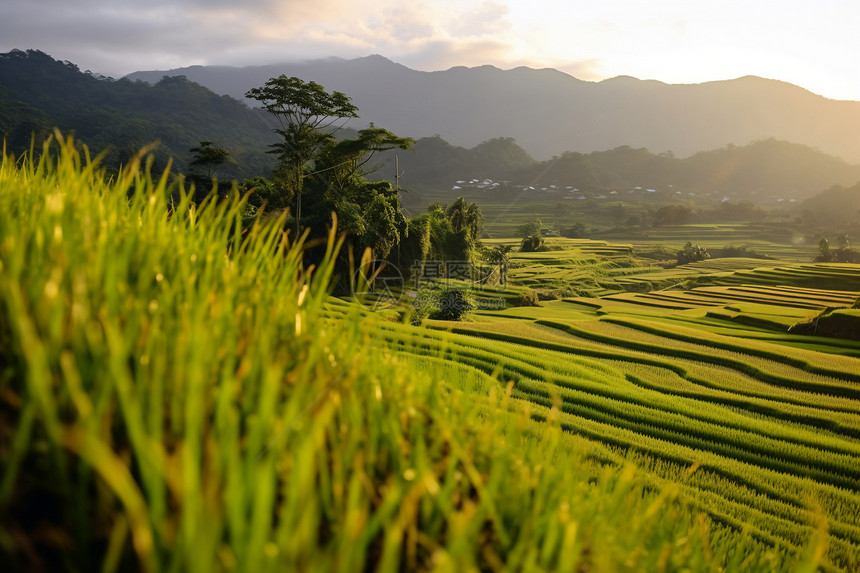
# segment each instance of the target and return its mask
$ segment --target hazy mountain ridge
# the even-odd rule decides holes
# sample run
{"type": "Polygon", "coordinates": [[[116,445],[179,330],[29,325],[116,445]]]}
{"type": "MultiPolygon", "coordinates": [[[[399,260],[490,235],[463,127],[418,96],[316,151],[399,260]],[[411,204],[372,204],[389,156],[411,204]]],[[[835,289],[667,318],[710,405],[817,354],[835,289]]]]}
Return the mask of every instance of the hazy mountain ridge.
{"type": "MultiPolygon", "coordinates": [[[[157,168],[163,168],[172,156],[175,171],[188,172],[191,148],[204,138],[230,150],[237,164],[223,166],[218,175],[223,179],[270,175],[275,159],[265,151],[275,137],[265,115],[228,96],[219,96],[208,89],[185,78],[162,79],[155,85],[125,79],[113,81],[82,72],[72,63],[58,61],[39,51],[0,53],[0,133],[5,134],[9,150],[18,153],[29,148],[31,134],[46,135],[55,127],[74,132],[95,151],[113,149],[106,159],[112,166],[124,161],[141,146],[157,140],[162,143],[156,152],[157,168]]],[[[496,182],[508,181],[508,190],[526,186],[557,188],[561,194],[568,186],[596,196],[616,190],[620,194],[636,187],[658,189],[673,196],[680,190],[684,197],[708,195],[717,202],[725,196],[765,203],[781,198],[802,200],[834,185],[852,185],[860,180],[860,167],[801,144],[768,139],[741,146],[726,146],[682,157],[630,145],[592,152],[565,151],[543,162],[534,158],[512,137],[489,138],[469,148],[453,144],[440,136],[417,138],[414,152],[398,151],[400,183],[406,189],[456,192],[457,182],[490,179],[496,182]]],[[[394,181],[394,151],[377,157],[378,170],[369,177],[394,181]]],[[[631,84],[647,91],[652,83],[618,77],[608,83],[631,84]]],[[[553,70],[538,71],[553,81],[568,83],[570,77],[553,70]]],[[[475,69],[453,68],[454,75],[472,76],[475,69]]],[[[375,64],[390,72],[391,66],[380,58],[375,64]]],[[[481,72],[497,78],[502,77],[489,68],[481,72]]],[[[354,132],[346,128],[341,135],[354,138],[354,132]]],[[[534,70],[520,69],[518,73],[531,74],[534,70]]],[[[399,135],[412,136],[409,132],[395,130],[399,135]]]]}
{"type": "Polygon", "coordinates": [[[248,90],[281,73],[319,82],[328,89],[345,92],[361,110],[359,129],[371,121],[399,133],[418,138],[438,134],[454,145],[470,147],[496,137],[512,137],[531,155],[542,160],[567,151],[587,152],[605,150],[626,145],[684,156],[733,144],[746,145],[752,141],[774,138],[811,146],[854,163],[860,163],[860,102],[830,100],[793,84],[751,76],[697,84],[671,84],[622,76],[598,82],[583,81],[554,69],[515,68],[507,71],[492,66],[456,67],[443,71],[419,72],[376,55],[349,60],[337,58],[251,67],[195,66],[166,71],[140,71],[126,77],[154,83],[166,75],[183,75],[217,92],[239,98],[248,90]]]}
{"type": "MultiPolygon", "coordinates": [[[[621,146],[610,150],[587,153],[567,152],[546,161],[533,160],[511,137],[489,140],[471,149],[454,146],[440,137],[417,139],[414,152],[397,152],[402,185],[414,190],[449,189],[454,196],[458,187],[479,188],[494,192],[532,187],[537,191],[543,189],[577,197],[583,192],[591,196],[614,191],[621,193],[616,199],[629,198],[625,193],[639,189],[642,195],[648,187],[660,191],[663,196],[718,202],[727,197],[735,201],[744,199],[775,206],[779,201],[802,200],[834,185],[853,185],[860,180],[860,165],[852,165],[807,146],[773,139],[758,141],[745,146],[728,146],[682,158],[667,154],[656,154],[644,148],[621,146]],[[468,182],[486,180],[503,183],[501,188],[468,182]]],[[[389,152],[374,177],[391,179],[394,173],[393,152],[389,152]]]]}

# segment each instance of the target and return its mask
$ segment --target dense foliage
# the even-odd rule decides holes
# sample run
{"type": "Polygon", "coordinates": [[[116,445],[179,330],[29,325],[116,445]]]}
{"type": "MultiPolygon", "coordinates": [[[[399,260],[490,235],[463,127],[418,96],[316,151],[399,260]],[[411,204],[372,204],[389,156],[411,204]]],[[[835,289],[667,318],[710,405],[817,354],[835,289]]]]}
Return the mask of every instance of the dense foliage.
{"type": "Polygon", "coordinates": [[[456,360],[424,330],[379,321],[326,295],[338,240],[330,234],[327,255],[315,269],[302,267],[302,244],[287,241],[283,217],[243,229],[244,201],[236,197],[197,204],[187,194],[132,162],[113,180],[79,153],[71,140],[60,143],[60,157],[0,163],[0,460],[0,556],[7,570],[180,570],[196,572],[282,570],[382,571],[421,570],[549,571],[643,569],[750,570],[816,567],[824,541],[813,535],[809,553],[798,554],[759,535],[754,540],[713,519],[668,482],[647,477],[612,449],[563,432],[561,403],[529,405],[518,397],[525,392],[456,360]]]}
{"type": "Polygon", "coordinates": [[[123,79],[116,80],[82,72],[74,63],[57,61],[42,52],[14,50],[0,55],[0,131],[7,134],[7,149],[18,154],[29,149],[32,134],[37,135],[37,145],[56,128],[75,132],[78,139],[96,149],[107,149],[104,166],[114,169],[131,159],[141,147],[156,142],[160,143],[153,151],[157,167],[164,168],[171,157],[177,171],[188,172],[192,158],[189,150],[205,140],[228,150],[236,162],[219,172],[222,179],[268,175],[275,163],[265,152],[267,146],[274,141],[267,116],[230,97],[217,95],[209,90],[182,77],[166,77],[155,85],[123,79]]]}

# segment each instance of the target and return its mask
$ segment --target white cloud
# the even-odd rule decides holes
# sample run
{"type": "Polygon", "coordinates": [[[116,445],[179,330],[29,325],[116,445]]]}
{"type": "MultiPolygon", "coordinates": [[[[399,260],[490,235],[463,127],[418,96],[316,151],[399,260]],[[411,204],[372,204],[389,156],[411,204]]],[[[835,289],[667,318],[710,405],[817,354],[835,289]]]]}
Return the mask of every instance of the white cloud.
{"type": "Polygon", "coordinates": [[[468,8],[461,12],[456,14],[447,28],[453,37],[495,36],[499,34],[510,33],[512,26],[508,18],[509,11],[507,5],[491,1],[486,1],[472,8],[468,8]]]}

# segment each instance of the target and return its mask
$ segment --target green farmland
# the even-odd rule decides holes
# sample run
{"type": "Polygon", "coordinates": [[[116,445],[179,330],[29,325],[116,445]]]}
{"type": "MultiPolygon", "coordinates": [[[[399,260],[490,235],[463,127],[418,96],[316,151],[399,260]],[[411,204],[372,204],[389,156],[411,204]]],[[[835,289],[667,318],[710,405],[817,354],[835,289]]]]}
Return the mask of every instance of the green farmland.
{"type": "Polygon", "coordinates": [[[852,313],[860,298],[860,269],[857,265],[791,262],[775,259],[713,259],[666,270],[635,258],[635,245],[601,241],[549,239],[550,250],[537,253],[512,253],[509,274],[512,284],[578,294],[529,306],[476,312],[470,322],[428,322],[454,359],[507,381],[511,396],[533,410],[538,418],[553,410],[565,430],[638,462],[638,468],[657,483],[681,484],[684,495],[717,522],[742,529],[757,539],[800,553],[818,518],[828,523],[827,569],[853,570],[860,566],[860,521],[860,473],[860,341],[788,334],[791,325],[812,321],[825,311],[852,313]]]}
{"type": "MultiPolygon", "coordinates": [[[[715,521],[741,530],[761,541],[801,552],[819,518],[828,524],[827,562],[835,569],[853,570],[860,566],[860,512],[860,342],[786,334],[789,325],[812,319],[825,308],[846,308],[855,304],[860,292],[820,290],[797,287],[772,287],[767,280],[764,286],[730,286],[607,295],[599,298],[572,298],[498,312],[478,313],[470,323],[431,323],[456,359],[508,381],[511,396],[532,408],[538,418],[554,410],[563,428],[628,458],[635,457],[641,471],[656,483],[671,483],[715,521]]],[[[808,269],[799,265],[793,282],[805,282],[808,269]]],[[[833,267],[833,275],[841,277],[845,267],[833,267]]]]}
{"type": "Polygon", "coordinates": [[[715,259],[667,269],[636,253],[653,239],[550,240],[551,251],[510,254],[508,286],[472,286],[476,299],[503,302],[478,308],[465,320],[410,323],[406,304],[379,312],[332,292],[341,241],[333,230],[316,267],[305,265],[306,244],[285,232],[286,216],[250,218],[238,192],[196,203],[181,183],[148,172],[140,157],[111,178],[69,141],[59,142],[59,157],[4,159],[0,173],[0,557],[8,570],[133,571],[594,571],[860,571],[860,340],[788,333],[789,327],[830,314],[851,321],[860,295],[860,267],[809,262],[789,244],[771,259],[715,259]]]}

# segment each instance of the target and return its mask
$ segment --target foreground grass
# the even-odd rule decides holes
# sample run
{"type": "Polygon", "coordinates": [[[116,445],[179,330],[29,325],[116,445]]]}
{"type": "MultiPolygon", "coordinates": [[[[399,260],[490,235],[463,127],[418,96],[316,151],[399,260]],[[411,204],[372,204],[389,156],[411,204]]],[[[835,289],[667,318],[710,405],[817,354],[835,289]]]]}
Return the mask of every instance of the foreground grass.
{"type": "Polygon", "coordinates": [[[738,527],[716,524],[693,508],[674,484],[650,481],[619,454],[561,431],[558,406],[531,413],[494,377],[427,352],[399,352],[382,326],[356,308],[329,312],[327,292],[337,240],[332,235],[327,258],[313,270],[302,265],[302,241],[288,241],[281,218],[243,228],[244,203],[239,197],[198,206],[165,176],[154,180],[137,161],[110,182],[69,140],[58,142],[59,159],[3,161],[0,171],[0,545],[3,564],[14,570],[260,571],[277,569],[322,571],[479,570],[813,570],[825,551],[826,534],[818,527],[804,554],[747,538],[738,527]]]}

